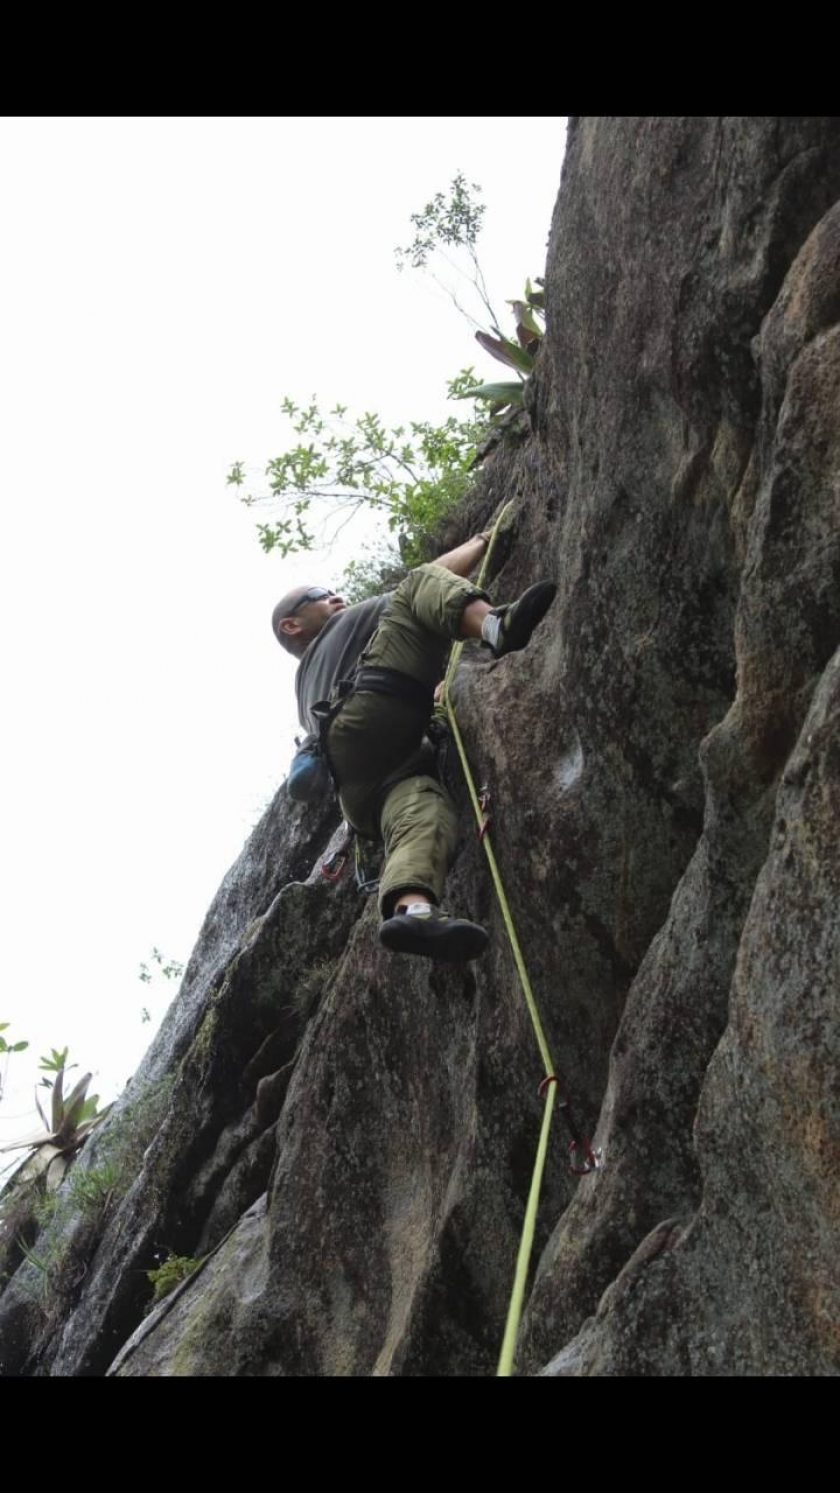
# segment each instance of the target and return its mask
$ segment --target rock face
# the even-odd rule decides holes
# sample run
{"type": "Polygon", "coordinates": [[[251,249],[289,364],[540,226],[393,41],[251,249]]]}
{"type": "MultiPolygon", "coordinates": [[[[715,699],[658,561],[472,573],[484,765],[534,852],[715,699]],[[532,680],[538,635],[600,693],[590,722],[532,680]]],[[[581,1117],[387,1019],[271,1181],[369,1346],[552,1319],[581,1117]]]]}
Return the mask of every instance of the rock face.
{"type": "MultiPolygon", "coordinates": [[[[518,499],[517,535],[494,589],[502,599],[547,574],[559,580],[559,597],[528,651],[497,663],[467,649],[454,693],[471,761],[491,790],[493,840],[553,1053],[578,1115],[605,1157],[600,1171],[578,1180],[555,1121],[517,1370],[550,1375],[836,1374],[840,1365],[840,1106],[837,1099],[840,851],[840,126],[837,118],[573,119],[546,272],[548,327],[528,403],[532,431],[495,449],[446,543],[472,532],[504,494],[518,499]]],[[[319,862],[335,842],[337,811],[294,808],[281,790],[212,905],[176,1006],[125,1097],[73,1169],[95,1180],[109,1156],[118,1180],[91,1206],[59,1209],[40,1237],[41,1266],[9,1256],[0,1306],[0,1373],[12,1375],[490,1375],[497,1361],[540,1121],[540,1061],[463,787],[457,784],[464,838],[446,900],[492,929],[492,951],[476,965],[435,968],[379,949],[374,905],[320,875],[319,862]],[[146,1273],[167,1250],[205,1262],[150,1313],[146,1273]]]]}

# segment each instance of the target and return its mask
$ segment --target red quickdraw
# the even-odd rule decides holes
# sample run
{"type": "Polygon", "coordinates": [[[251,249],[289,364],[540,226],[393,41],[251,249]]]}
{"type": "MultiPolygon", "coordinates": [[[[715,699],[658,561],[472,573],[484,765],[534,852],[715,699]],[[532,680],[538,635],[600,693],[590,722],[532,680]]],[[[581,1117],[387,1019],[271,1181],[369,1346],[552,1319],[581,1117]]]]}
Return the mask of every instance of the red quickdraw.
{"type": "Polygon", "coordinates": [[[558,1107],[562,1110],[564,1119],[572,1137],[569,1149],[571,1159],[570,1169],[574,1175],[587,1175],[602,1166],[601,1151],[593,1151],[589,1139],[580,1134],[572,1116],[569,1097],[556,1075],[550,1073],[541,1082],[538,1089],[538,1096],[542,1098],[548,1086],[552,1083],[557,1084],[558,1094],[558,1107]],[[579,1167],[573,1164],[576,1152],[580,1149],[585,1156],[585,1164],[579,1167]]]}
{"type": "Polygon", "coordinates": [[[325,879],[331,882],[335,882],[341,877],[353,848],[355,836],[345,820],[343,827],[343,835],[338,845],[331,855],[322,862],[321,872],[325,879]]]}
{"type": "Polygon", "coordinates": [[[570,1163],[570,1169],[574,1175],[586,1175],[600,1168],[601,1164],[600,1153],[593,1150],[587,1138],[582,1137],[580,1141],[573,1139],[570,1144],[569,1149],[572,1159],[580,1146],[586,1154],[586,1159],[583,1165],[578,1167],[570,1163]]]}
{"type": "Polygon", "coordinates": [[[484,816],[483,821],[479,827],[479,839],[483,840],[489,828],[491,820],[491,815],[489,811],[491,797],[489,787],[486,785],[480,789],[479,793],[478,802],[484,816]]]}

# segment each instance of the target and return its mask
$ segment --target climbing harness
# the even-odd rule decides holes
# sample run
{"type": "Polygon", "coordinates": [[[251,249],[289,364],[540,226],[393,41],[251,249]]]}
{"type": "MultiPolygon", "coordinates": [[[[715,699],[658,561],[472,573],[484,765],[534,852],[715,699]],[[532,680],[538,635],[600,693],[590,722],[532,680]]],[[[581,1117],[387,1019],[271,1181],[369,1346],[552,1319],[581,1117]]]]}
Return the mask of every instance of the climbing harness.
{"type": "MultiPolygon", "coordinates": [[[[453,647],[443,686],[441,702],[446,712],[477,821],[479,838],[485,851],[521,986],[531,1018],[545,1073],[538,1092],[546,1101],[529,1195],[497,1375],[503,1377],[511,1376],[534,1237],[539,1197],[547,1152],[548,1137],[554,1106],[557,1099],[572,1138],[570,1149],[571,1169],[576,1175],[585,1175],[599,1169],[602,1164],[601,1151],[593,1151],[588,1139],[580,1132],[573,1117],[569,1099],[558,1078],[520,947],[490,838],[490,796],[487,784],[477,791],[449,692],[464,643],[458,640],[453,647]]],[[[511,505],[507,505],[496,520],[477,584],[480,588],[491,557],[500,523],[511,505]]]]}
{"type": "Polygon", "coordinates": [[[330,726],[354,692],[365,691],[390,695],[416,705],[430,715],[433,704],[432,692],[420,681],[398,670],[382,667],[362,666],[351,676],[340,681],[335,692],[335,698],[316,702],[310,709],[317,722],[320,750],[323,757],[329,767],[327,740],[330,726]]]}
{"type": "MultiPolygon", "coordinates": [[[[328,754],[327,743],[330,726],[353,693],[360,690],[390,695],[417,706],[426,714],[433,711],[433,693],[421,682],[397,670],[381,667],[362,666],[352,676],[338,683],[337,698],[318,702],[311,709],[318,723],[318,740],[316,748],[319,759],[326,767],[337,791],[338,785],[328,754]]],[[[370,866],[370,855],[362,850],[362,836],[347,822],[345,839],[321,867],[323,877],[332,882],[338,881],[345,867],[352,847],[354,855],[354,877],[357,889],[362,895],[371,895],[379,886],[379,873],[370,866]]],[[[437,741],[441,743],[441,724],[439,720],[437,741]]],[[[438,760],[443,747],[437,745],[438,760]]],[[[443,735],[449,735],[443,721],[443,735]]],[[[373,846],[374,842],[366,841],[366,845],[373,846]]]]}
{"type": "MultiPolygon", "coordinates": [[[[330,779],[338,794],[340,787],[328,753],[328,738],[331,725],[353,693],[363,691],[390,695],[417,706],[429,715],[433,707],[433,692],[421,682],[397,670],[383,667],[363,666],[356,669],[355,673],[340,681],[331,697],[313,704],[310,711],[317,724],[317,741],[299,748],[287,781],[290,791],[297,764],[306,754],[315,759],[324,775],[322,791],[316,796],[323,797],[330,779]]],[[[314,801],[314,795],[303,801],[314,801]]]]}

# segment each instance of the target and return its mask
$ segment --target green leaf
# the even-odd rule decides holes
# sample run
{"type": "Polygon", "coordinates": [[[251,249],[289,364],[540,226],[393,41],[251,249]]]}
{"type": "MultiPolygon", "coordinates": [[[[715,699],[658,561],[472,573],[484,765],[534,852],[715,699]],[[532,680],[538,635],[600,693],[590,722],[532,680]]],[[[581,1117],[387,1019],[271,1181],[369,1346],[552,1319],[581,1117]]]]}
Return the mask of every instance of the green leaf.
{"type": "Polygon", "coordinates": [[[0,1031],[4,1030],[8,1028],[10,1024],[9,1022],[0,1022],[0,1031]]]}
{"type": "Polygon", "coordinates": [[[107,1115],[113,1106],[109,1104],[101,1111],[89,1118],[81,1122],[75,1129],[73,1140],[78,1141],[87,1136],[107,1115]]]}
{"type": "Polygon", "coordinates": [[[41,1056],[39,1068],[48,1071],[57,1071],[65,1068],[69,1050],[68,1046],[62,1052],[57,1049],[51,1049],[51,1058],[41,1056]]]}
{"type": "Polygon", "coordinates": [[[460,399],[472,398],[490,400],[495,402],[522,403],[524,385],[519,381],[507,383],[483,384],[456,396],[460,399]]]}
{"type": "Polygon", "coordinates": [[[475,338],[484,349],[501,362],[527,373],[532,371],[534,362],[533,357],[521,347],[504,337],[495,338],[486,333],[480,331],[475,333],[475,338]]]}
{"type": "Polygon", "coordinates": [[[73,1089],[64,1106],[64,1112],[60,1124],[56,1127],[60,1143],[67,1144],[73,1139],[76,1127],[80,1120],[85,1101],[86,1093],[92,1074],[88,1073],[82,1076],[73,1089]]]}
{"type": "Polygon", "coordinates": [[[64,1069],[60,1066],[53,1085],[51,1107],[52,1128],[55,1133],[60,1129],[64,1115],[63,1094],[63,1087],[64,1069]]]}
{"type": "Polygon", "coordinates": [[[41,1132],[28,1135],[17,1140],[0,1145],[0,1154],[13,1150],[27,1148],[36,1149],[52,1142],[53,1136],[49,1133],[45,1135],[41,1132]]]}
{"type": "Polygon", "coordinates": [[[11,1052],[19,1052],[27,1049],[29,1045],[29,1041],[22,1041],[15,1044],[11,1047],[11,1052]]]}
{"type": "Polygon", "coordinates": [[[508,303],[513,307],[517,322],[516,331],[520,344],[527,349],[531,348],[533,344],[538,344],[542,339],[543,331],[536,321],[533,312],[522,301],[512,301],[508,303]]]}
{"type": "MultiPolygon", "coordinates": [[[[530,278],[526,278],[525,293],[525,299],[532,307],[542,308],[544,305],[545,297],[544,290],[535,291],[532,285],[530,278]]],[[[538,277],[535,282],[539,287],[544,287],[544,280],[538,277]]]]}

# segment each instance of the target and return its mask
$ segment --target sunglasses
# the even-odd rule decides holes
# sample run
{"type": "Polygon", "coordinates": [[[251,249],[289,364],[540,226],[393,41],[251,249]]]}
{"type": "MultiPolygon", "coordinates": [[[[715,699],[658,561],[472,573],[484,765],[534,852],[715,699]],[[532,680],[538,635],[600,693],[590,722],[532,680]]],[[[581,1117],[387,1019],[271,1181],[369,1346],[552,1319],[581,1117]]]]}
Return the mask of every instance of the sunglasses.
{"type": "Polygon", "coordinates": [[[304,593],[297,603],[287,615],[292,618],[299,609],[308,603],[337,596],[334,591],[320,587],[312,587],[304,593]]]}

